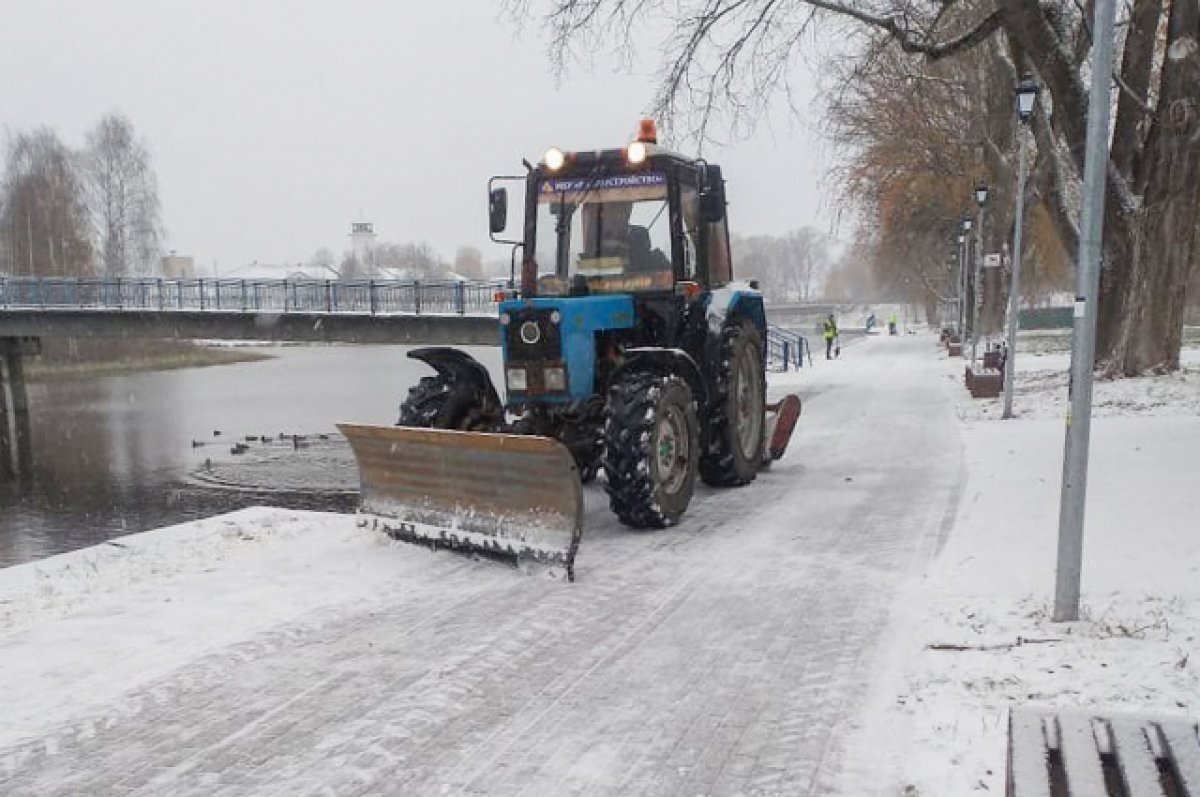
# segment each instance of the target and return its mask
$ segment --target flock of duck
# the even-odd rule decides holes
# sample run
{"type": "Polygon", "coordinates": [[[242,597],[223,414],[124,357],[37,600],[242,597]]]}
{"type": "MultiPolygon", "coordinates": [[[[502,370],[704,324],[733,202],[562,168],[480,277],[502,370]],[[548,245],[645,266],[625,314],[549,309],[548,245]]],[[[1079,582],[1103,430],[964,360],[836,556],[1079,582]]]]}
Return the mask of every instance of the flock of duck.
{"type": "MultiPolygon", "coordinates": [[[[231,455],[240,455],[246,453],[250,448],[250,443],[260,442],[265,444],[275,441],[291,441],[294,450],[310,446],[310,435],[305,435],[280,433],[276,436],[266,435],[248,435],[239,441],[235,441],[230,450],[231,455]]],[[[208,441],[192,439],[192,447],[197,448],[209,445],[208,441]]],[[[315,436],[318,440],[328,440],[330,435],[322,433],[315,436]]],[[[220,430],[213,430],[212,437],[217,438],[223,434],[220,430]]]]}

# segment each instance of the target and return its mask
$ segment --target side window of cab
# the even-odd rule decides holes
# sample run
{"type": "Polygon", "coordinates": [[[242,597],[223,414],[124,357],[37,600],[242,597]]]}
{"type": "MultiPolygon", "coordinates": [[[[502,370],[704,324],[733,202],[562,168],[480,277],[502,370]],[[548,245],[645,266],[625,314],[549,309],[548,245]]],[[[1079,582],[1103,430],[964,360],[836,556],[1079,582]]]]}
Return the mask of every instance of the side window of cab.
{"type": "Polygon", "coordinates": [[[724,219],[707,224],[707,247],[709,283],[711,287],[719,287],[728,283],[732,278],[729,245],[726,223],[724,219]]]}
{"type": "Polygon", "coordinates": [[[699,201],[699,192],[695,187],[684,184],[680,190],[680,199],[682,214],[683,271],[684,279],[692,280],[696,278],[697,266],[697,253],[700,248],[701,227],[699,201]]]}

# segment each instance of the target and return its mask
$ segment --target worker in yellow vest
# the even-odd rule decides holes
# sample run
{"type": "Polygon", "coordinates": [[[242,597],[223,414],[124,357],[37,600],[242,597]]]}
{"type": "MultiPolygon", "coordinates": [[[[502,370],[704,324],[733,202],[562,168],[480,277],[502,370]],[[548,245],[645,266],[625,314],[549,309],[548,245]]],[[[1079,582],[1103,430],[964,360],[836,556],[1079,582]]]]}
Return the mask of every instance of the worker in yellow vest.
{"type": "Polygon", "coordinates": [[[835,319],[832,313],[823,321],[823,335],[826,345],[826,359],[833,359],[833,347],[835,339],[838,337],[838,330],[835,319]]]}

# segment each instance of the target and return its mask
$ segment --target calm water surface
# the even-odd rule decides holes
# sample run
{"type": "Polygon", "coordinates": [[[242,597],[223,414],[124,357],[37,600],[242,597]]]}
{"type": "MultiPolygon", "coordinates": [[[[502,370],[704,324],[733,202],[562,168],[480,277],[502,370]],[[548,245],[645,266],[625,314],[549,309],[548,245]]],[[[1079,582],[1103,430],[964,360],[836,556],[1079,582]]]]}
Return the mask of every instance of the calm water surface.
{"type": "MultiPolygon", "coordinates": [[[[251,363],[109,377],[46,381],[29,385],[34,447],[33,473],[20,483],[0,483],[0,568],[104,541],[117,536],[263,503],[350,512],[354,499],[318,490],[264,493],[210,488],[194,475],[239,468],[266,449],[256,442],[239,459],[229,449],[247,436],[269,436],[278,456],[288,455],[289,484],[308,473],[312,484],[352,483],[355,477],[348,470],[347,458],[322,456],[323,447],[337,447],[335,423],[344,421],[390,424],[396,421],[398,403],[421,376],[433,373],[428,367],[405,357],[406,346],[308,346],[261,349],[275,358],[251,363]],[[280,435],[305,435],[311,446],[284,452],[280,435]]],[[[499,369],[498,348],[471,349],[496,375],[499,369]]]]}

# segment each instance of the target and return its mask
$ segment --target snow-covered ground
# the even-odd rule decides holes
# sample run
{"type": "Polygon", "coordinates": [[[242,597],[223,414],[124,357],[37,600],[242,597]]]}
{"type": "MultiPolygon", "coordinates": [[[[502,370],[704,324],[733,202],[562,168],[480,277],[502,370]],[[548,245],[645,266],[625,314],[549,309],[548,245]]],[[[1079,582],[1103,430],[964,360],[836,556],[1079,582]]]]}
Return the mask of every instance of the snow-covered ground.
{"type": "Polygon", "coordinates": [[[1184,350],[1184,372],[1170,376],[1096,383],[1090,452],[1080,622],[1057,624],[1052,619],[1069,356],[1044,336],[1036,336],[1032,353],[1018,349],[1017,420],[1001,421],[999,400],[972,400],[962,388],[962,360],[947,360],[945,379],[955,392],[966,453],[966,479],[959,510],[946,545],[924,578],[910,585],[897,611],[881,660],[872,707],[864,715],[853,761],[844,775],[847,794],[932,795],[996,794],[1003,792],[1007,711],[1016,704],[1082,709],[1100,714],[1145,713],[1193,718],[1200,716],[1200,502],[1200,350],[1184,350]]]}
{"type": "Polygon", "coordinates": [[[1200,628],[1200,539],[1193,532],[1200,505],[1195,459],[1200,433],[1195,373],[1111,386],[1124,394],[1094,421],[1084,568],[1085,620],[1066,625],[1050,622],[1063,424],[1052,373],[1066,362],[1060,353],[1022,357],[1017,421],[998,421],[994,402],[972,402],[961,385],[961,360],[947,360],[929,335],[865,336],[836,361],[772,379],[771,391],[800,390],[806,409],[788,456],[745,490],[700,490],[682,525],[654,533],[631,532],[613,521],[600,488],[586,489],[587,517],[575,584],[384,540],[343,516],[262,508],[160,530],[0,571],[0,794],[333,794],[956,795],[1002,792],[1006,710],[1020,703],[1176,714],[1200,712],[1196,641],[1200,628]]]}

